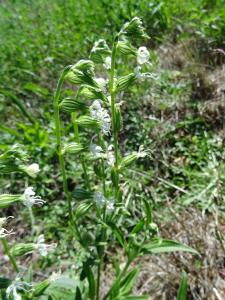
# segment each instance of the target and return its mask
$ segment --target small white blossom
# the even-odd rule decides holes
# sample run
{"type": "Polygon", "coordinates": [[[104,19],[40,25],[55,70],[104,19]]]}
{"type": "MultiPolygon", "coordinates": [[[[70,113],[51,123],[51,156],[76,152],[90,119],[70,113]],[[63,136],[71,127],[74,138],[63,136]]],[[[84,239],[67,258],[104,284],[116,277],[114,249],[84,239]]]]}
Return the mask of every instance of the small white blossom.
{"type": "Polygon", "coordinates": [[[49,280],[51,283],[56,282],[54,281],[58,280],[61,275],[61,271],[57,272],[54,272],[50,275],[49,280]]]}
{"type": "Polygon", "coordinates": [[[142,65],[143,64],[147,63],[149,59],[149,52],[146,47],[143,47],[143,46],[139,48],[137,52],[137,60],[138,64],[142,65]]]}
{"type": "Polygon", "coordinates": [[[15,300],[20,300],[22,299],[21,295],[18,294],[17,290],[23,291],[27,291],[29,286],[30,288],[32,285],[33,284],[22,281],[21,280],[18,276],[7,288],[6,291],[6,298],[9,299],[10,299],[10,295],[12,295],[12,299],[15,300]]]}
{"type": "Polygon", "coordinates": [[[115,203],[114,198],[110,198],[107,203],[107,210],[109,211],[113,211],[114,209],[114,201],[115,203]]]}
{"type": "Polygon", "coordinates": [[[56,244],[47,244],[45,243],[45,239],[43,234],[42,234],[38,237],[37,242],[37,249],[39,252],[41,256],[46,257],[48,254],[48,252],[54,250],[56,246],[56,244]]]}
{"type": "Polygon", "coordinates": [[[105,200],[105,199],[104,195],[100,192],[95,192],[94,195],[94,200],[96,204],[100,206],[104,206],[105,200]]]}
{"type": "Polygon", "coordinates": [[[23,197],[23,201],[24,205],[28,207],[32,207],[35,204],[41,204],[41,205],[45,203],[47,201],[45,201],[39,196],[35,196],[35,191],[34,193],[33,187],[27,187],[24,192],[23,197]]]}
{"type": "Polygon", "coordinates": [[[34,163],[28,166],[24,167],[23,166],[23,170],[30,176],[34,178],[35,178],[40,171],[39,165],[36,163],[34,163]]]}
{"type": "Polygon", "coordinates": [[[115,160],[114,152],[113,149],[113,145],[109,145],[107,151],[106,156],[107,162],[109,166],[114,166],[115,160]]]}
{"type": "Polygon", "coordinates": [[[144,149],[143,145],[142,144],[139,148],[138,152],[137,153],[138,158],[143,158],[147,156],[148,154],[149,156],[149,152],[145,150],[144,149]]]}
{"type": "Polygon", "coordinates": [[[11,234],[13,234],[12,229],[11,231],[7,231],[6,229],[2,227],[5,222],[6,222],[8,218],[11,218],[11,216],[9,217],[6,218],[7,217],[0,218],[0,238],[3,238],[11,234]]]}
{"type": "Polygon", "coordinates": [[[104,92],[106,91],[106,85],[107,83],[105,79],[100,77],[101,78],[95,78],[95,80],[97,83],[100,89],[104,92]]]}
{"type": "Polygon", "coordinates": [[[115,202],[113,198],[107,199],[105,197],[103,194],[104,193],[99,192],[95,192],[94,195],[94,200],[97,205],[101,207],[104,207],[102,206],[106,205],[106,208],[110,213],[113,209],[114,211],[114,202],[115,202]]]}
{"type": "Polygon", "coordinates": [[[111,70],[111,57],[109,56],[105,58],[104,67],[109,70],[110,68],[111,70]]]}
{"type": "Polygon", "coordinates": [[[90,113],[92,118],[96,120],[100,123],[101,130],[103,134],[108,135],[110,131],[110,124],[111,122],[110,117],[106,109],[102,108],[101,104],[99,100],[95,100],[91,106],[90,107],[90,113]]]}
{"type": "Polygon", "coordinates": [[[91,144],[90,147],[90,151],[92,155],[96,158],[101,158],[102,156],[103,149],[99,146],[95,144],[91,144]]]}

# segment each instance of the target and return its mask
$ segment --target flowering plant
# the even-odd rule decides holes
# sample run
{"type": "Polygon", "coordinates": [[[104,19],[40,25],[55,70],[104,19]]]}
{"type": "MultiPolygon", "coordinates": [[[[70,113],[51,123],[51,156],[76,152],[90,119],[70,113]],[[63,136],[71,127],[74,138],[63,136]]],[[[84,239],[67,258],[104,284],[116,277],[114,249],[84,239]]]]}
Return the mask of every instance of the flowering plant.
{"type": "Polygon", "coordinates": [[[139,270],[130,266],[137,257],[148,254],[176,251],[184,251],[196,253],[193,249],[174,241],[159,238],[157,225],[153,223],[151,207],[149,201],[143,200],[141,218],[130,227],[126,225],[131,213],[125,200],[123,176],[126,169],[139,158],[146,157],[149,153],[140,146],[139,150],[123,156],[120,150],[119,135],[122,129],[121,94],[138,80],[153,77],[150,73],[143,73],[142,68],[149,65],[150,54],[146,47],[142,46],[136,49],[133,43],[147,37],[140,19],[136,17],[126,23],[115,37],[111,50],[105,41],[101,39],[95,43],[91,51],[89,59],[83,59],[72,65],[65,68],[60,76],[54,97],[54,113],[56,132],[57,150],[62,178],[65,198],[67,199],[69,216],[68,224],[86,255],[83,260],[80,269],[76,271],[81,283],[76,290],[75,299],[111,300],[122,299],[148,299],[144,296],[132,296],[132,288],[139,270]],[[72,153],[76,156],[83,170],[83,186],[76,188],[74,192],[69,189],[66,167],[66,157],[72,153]],[[60,116],[63,112],[71,114],[71,119],[74,131],[74,141],[64,146],[62,136],[62,122],[60,116]],[[115,279],[106,293],[101,293],[102,273],[105,268],[106,260],[117,266],[115,279]],[[117,67],[117,59],[119,55],[134,57],[137,65],[131,74],[120,76],[117,67]],[[123,269],[119,267],[120,262],[109,256],[107,251],[114,246],[119,245],[123,249],[126,260],[123,269]],[[64,98],[62,89],[64,82],[75,84],[78,90],[73,98],[64,98]],[[95,72],[95,68],[98,64],[101,68],[105,78],[97,78],[95,72]]]}

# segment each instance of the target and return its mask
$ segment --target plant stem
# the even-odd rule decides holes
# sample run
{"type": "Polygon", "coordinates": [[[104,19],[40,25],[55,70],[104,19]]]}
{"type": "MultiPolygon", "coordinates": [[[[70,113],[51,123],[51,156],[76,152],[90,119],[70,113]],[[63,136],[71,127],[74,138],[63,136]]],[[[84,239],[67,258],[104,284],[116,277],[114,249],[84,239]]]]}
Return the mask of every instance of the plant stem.
{"type": "Polygon", "coordinates": [[[10,261],[14,269],[17,273],[19,273],[19,269],[18,267],[15,259],[10,252],[8,243],[6,239],[4,238],[1,239],[4,250],[10,261]]]}
{"type": "MultiPolygon", "coordinates": [[[[81,164],[83,169],[85,182],[86,184],[87,189],[90,191],[90,182],[89,177],[87,171],[86,165],[84,160],[81,156],[80,158],[81,164]]],[[[81,142],[79,140],[79,130],[78,125],[76,121],[76,114],[74,111],[72,114],[72,121],[74,125],[75,142],[77,143],[81,142]]]]}
{"type": "Polygon", "coordinates": [[[122,270],[119,274],[112,286],[104,297],[103,300],[106,300],[108,297],[109,296],[117,289],[120,282],[123,277],[126,273],[131,263],[131,262],[128,258],[128,260],[126,264],[122,270]]]}
{"type": "Polygon", "coordinates": [[[29,212],[31,223],[31,232],[33,237],[35,230],[34,228],[35,224],[35,220],[34,215],[32,209],[32,207],[29,207],[29,212]]]}
{"type": "Polygon", "coordinates": [[[109,88],[110,92],[111,100],[111,107],[112,123],[112,127],[113,141],[114,147],[115,163],[114,167],[116,179],[115,188],[115,196],[117,199],[117,195],[119,184],[118,164],[118,133],[116,130],[116,124],[115,105],[115,97],[114,84],[115,64],[116,53],[117,45],[118,41],[116,39],[113,44],[111,60],[110,80],[109,88]]]}
{"type": "Polygon", "coordinates": [[[65,163],[63,154],[62,153],[61,132],[61,125],[59,113],[59,102],[61,91],[62,86],[64,81],[64,79],[69,70],[70,67],[66,67],[68,68],[65,68],[61,75],[59,79],[54,97],[54,115],[56,130],[57,145],[57,149],[59,160],[61,172],[63,179],[63,189],[67,199],[69,212],[69,218],[71,223],[73,223],[73,218],[71,200],[71,196],[68,189],[68,185],[65,167],[65,163]]]}
{"type": "Polygon", "coordinates": [[[101,256],[99,263],[98,262],[97,276],[97,280],[96,295],[96,300],[97,300],[101,299],[99,298],[100,294],[100,286],[101,272],[102,258],[101,256]]]}

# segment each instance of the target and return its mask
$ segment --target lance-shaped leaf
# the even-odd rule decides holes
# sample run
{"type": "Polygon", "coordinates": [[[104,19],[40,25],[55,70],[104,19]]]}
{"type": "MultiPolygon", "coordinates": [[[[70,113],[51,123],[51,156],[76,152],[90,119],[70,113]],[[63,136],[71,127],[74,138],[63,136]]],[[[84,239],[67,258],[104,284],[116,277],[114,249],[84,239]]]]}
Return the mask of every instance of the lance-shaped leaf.
{"type": "Polygon", "coordinates": [[[62,154],[71,153],[71,154],[75,154],[79,153],[84,150],[83,144],[82,146],[80,143],[73,142],[68,144],[67,143],[64,147],[63,145],[62,152],[62,154]]]}
{"type": "Polygon", "coordinates": [[[94,194],[92,194],[94,193],[81,188],[76,188],[73,193],[73,197],[78,200],[92,199],[94,194]]]}
{"type": "Polygon", "coordinates": [[[86,128],[91,128],[96,127],[94,128],[99,128],[99,123],[98,121],[94,119],[89,116],[80,116],[76,121],[79,126],[86,128]]]}
{"type": "Polygon", "coordinates": [[[136,78],[136,75],[133,73],[130,74],[125,76],[123,76],[118,78],[116,82],[116,84],[115,91],[118,92],[126,90],[128,87],[132,85],[136,78]]]}
{"type": "Polygon", "coordinates": [[[103,63],[105,57],[111,54],[111,52],[105,40],[103,39],[99,39],[101,40],[96,41],[91,51],[90,55],[90,59],[91,59],[96,63],[103,63]]]}
{"type": "Polygon", "coordinates": [[[70,112],[68,113],[74,112],[78,110],[82,110],[82,111],[86,109],[87,107],[87,105],[83,102],[75,98],[66,98],[62,100],[59,105],[60,109],[66,112],[70,112]]]}
{"type": "Polygon", "coordinates": [[[184,272],[183,271],[182,276],[178,292],[177,299],[178,300],[186,300],[187,298],[188,282],[188,278],[186,273],[184,272]]]}
{"type": "Polygon", "coordinates": [[[17,195],[5,194],[1,194],[0,197],[0,209],[2,208],[6,208],[13,204],[22,200],[22,195],[17,195]]]}
{"type": "Polygon", "coordinates": [[[142,250],[143,254],[151,254],[168,253],[176,251],[181,251],[188,252],[194,254],[199,254],[196,250],[190,247],[176,241],[163,239],[158,239],[154,241],[144,245],[143,247],[142,245],[142,250]]]}

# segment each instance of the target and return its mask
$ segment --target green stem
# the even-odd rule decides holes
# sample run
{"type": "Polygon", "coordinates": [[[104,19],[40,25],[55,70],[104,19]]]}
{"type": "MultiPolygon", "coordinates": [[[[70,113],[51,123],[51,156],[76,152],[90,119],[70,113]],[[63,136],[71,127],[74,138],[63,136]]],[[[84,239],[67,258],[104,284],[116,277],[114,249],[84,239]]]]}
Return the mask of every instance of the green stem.
{"type": "Polygon", "coordinates": [[[59,79],[54,97],[54,116],[56,129],[57,149],[59,160],[61,172],[63,179],[63,189],[67,199],[69,212],[69,218],[71,223],[73,223],[73,218],[71,200],[71,196],[68,189],[68,185],[65,167],[65,163],[63,154],[62,153],[61,132],[61,125],[59,113],[59,102],[61,91],[62,86],[66,75],[71,67],[66,67],[68,68],[65,68],[61,75],[59,79]]]}
{"type": "Polygon", "coordinates": [[[1,239],[4,250],[10,261],[14,269],[17,273],[19,273],[19,269],[18,267],[15,259],[10,252],[8,243],[6,239],[4,238],[1,239]]]}
{"type": "Polygon", "coordinates": [[[113,46],[111,60],[110,80],[109,87],[111,99],[111,107],[112,123],[112,127],[113,141],[114,147],[115,163],[114,168],[116,177],[115,194],[116,199],[119,186],[119,182],[118,165],[118,133],[116,129],[116,124],[115,105],[115,97],[114,84],[115,66],[116,52],[118,40],[115,40],[113,46]]]}
{"type": "Polygon", "coordinates": [[[33,236],[35,232],[35,227],[34,229],[35,225],[35,220],[34,215],[32,209],[32,207],[29,207],[29,212],[31,223],[31,230],[32,236],[33,236]]]}
{"type": "Polygon", "coordinates": [[[119,274],[112,286],[104,297],[103,300],[106,300],[108,297],[109,296],[118,289],[119,284],[122,278],[123,278],[127,271],[131,263],[131,262],[129,259],[123,269],[119,274]]]}
{"type": "MultiPolygon", "coordinates": [[[[84,160],[81,156],[80,158],[81,164],[83,169],[85,182],[86,184],[87,189],[90,191],[90,182],[89,177],[87,171],[86,165],[84,160]]],[[[79,140],[79,130],[78,125],[76,121],[76,114],[74,111],[72,114],[72,121],[74,125],[75,142],[77,143],[81,142],[79,140]]]]}
{"type": "Polygon", "coordinates": [[[101,271],[102,262],[102,258],[101,256],[99,263],[98,262],[97,276],[97,280],[96,295],[96,300],[97,300],[101,299],[99,298],[100,294],[100,287],[101,271]]]}

